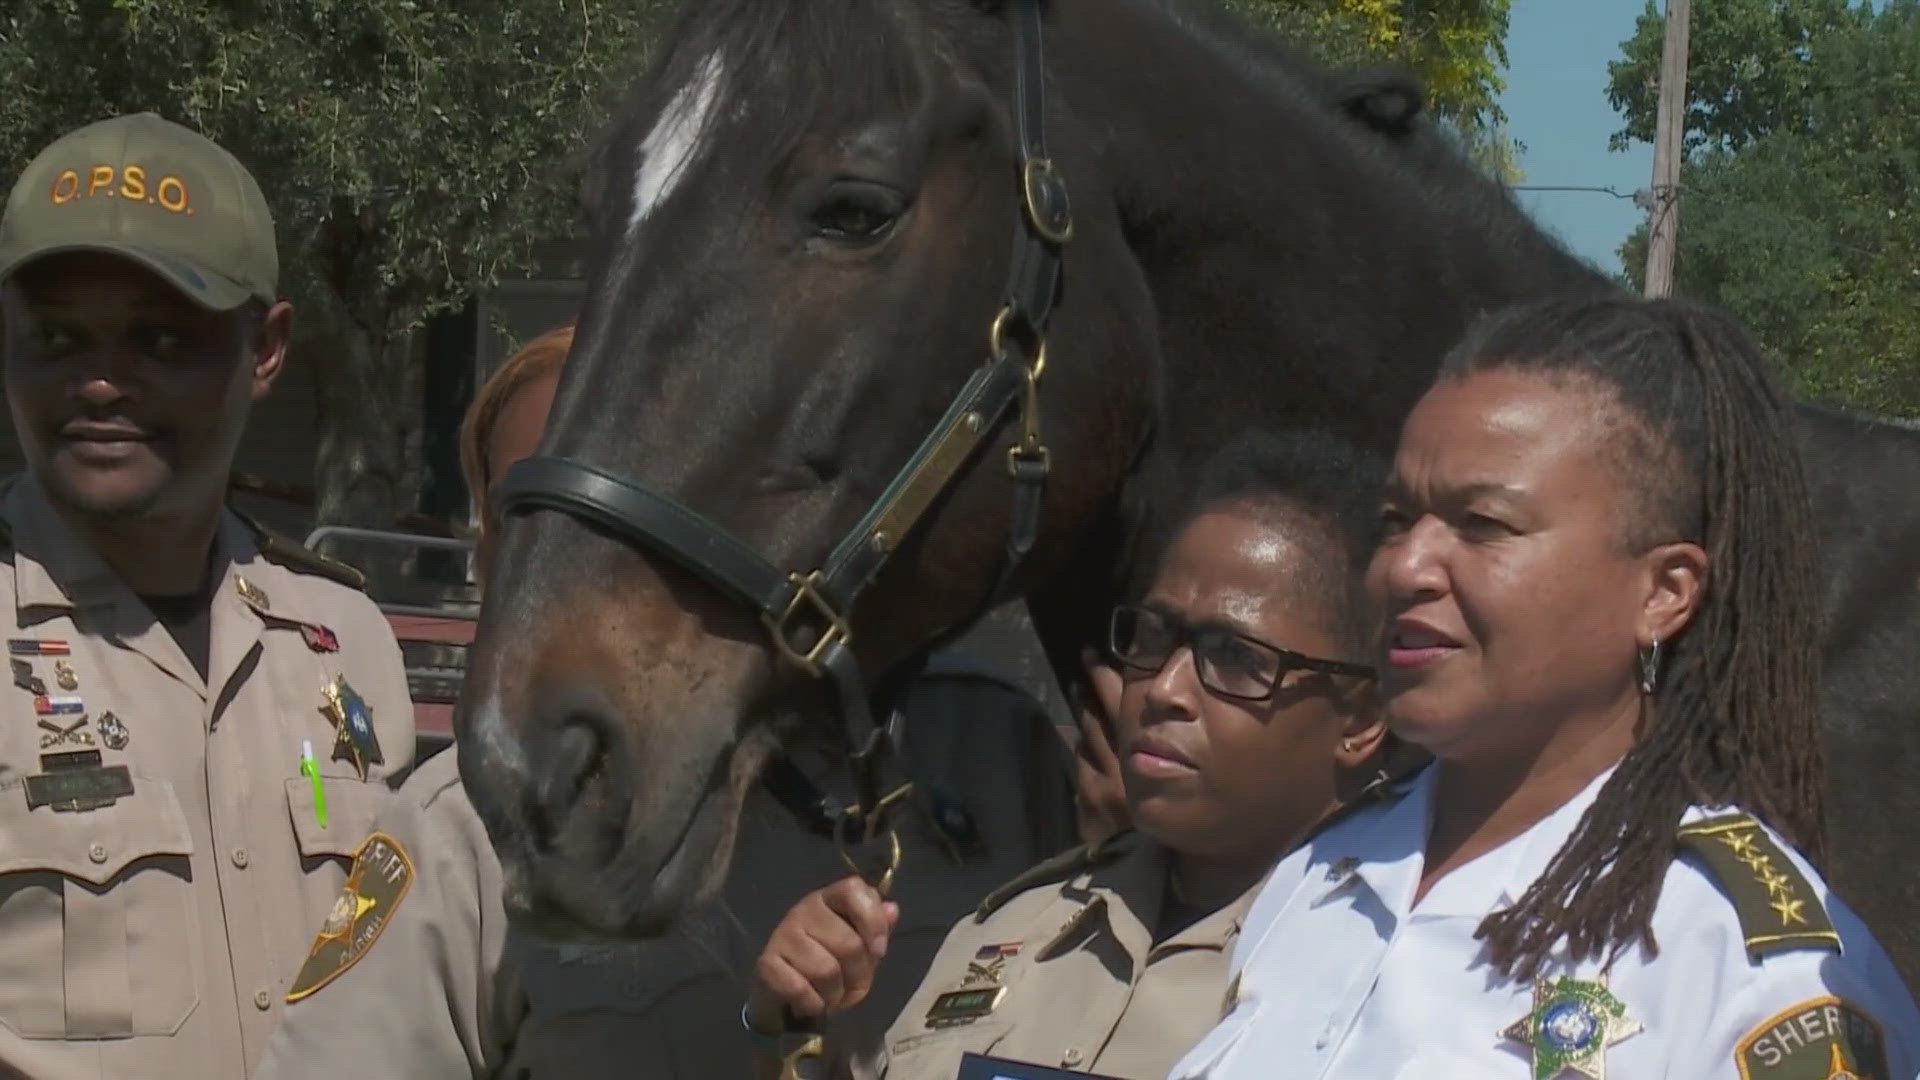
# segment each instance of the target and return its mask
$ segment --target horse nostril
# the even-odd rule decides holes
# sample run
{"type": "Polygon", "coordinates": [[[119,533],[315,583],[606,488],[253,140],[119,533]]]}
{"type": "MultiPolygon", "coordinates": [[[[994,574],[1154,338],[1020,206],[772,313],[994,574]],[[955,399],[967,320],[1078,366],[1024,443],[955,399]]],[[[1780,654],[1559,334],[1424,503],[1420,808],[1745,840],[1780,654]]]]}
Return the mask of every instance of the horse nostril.
{"type": "Polygon", "coordinates": [[[586,793],[595,778],[605,775],[609,746],[604,718],[591,712],[575,711],[560,717],[533,763],[530,777],[528,818],[539,846],[549,849],[581,807],[586,793]]]}

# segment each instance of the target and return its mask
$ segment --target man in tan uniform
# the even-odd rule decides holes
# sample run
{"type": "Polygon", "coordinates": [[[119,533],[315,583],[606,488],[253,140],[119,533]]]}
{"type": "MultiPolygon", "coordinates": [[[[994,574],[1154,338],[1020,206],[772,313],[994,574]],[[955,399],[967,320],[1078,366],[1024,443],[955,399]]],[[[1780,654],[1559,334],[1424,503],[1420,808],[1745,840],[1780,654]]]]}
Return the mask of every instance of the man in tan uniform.
{"type": "MultiPolygon", "coordinates": [[[[757,789],[747,802],[731,875],[720,900],[693,913],[666,938],[638,943],[559,947],[530,940],[509,928],[501,901],[501,870],[456,773],[457,755],[443,751],[419,768],[374,826],[382,843],[407,854],[412,883],[375,943],[324,983],[304,972],[256,1080],[333,1080],[375,1059],[391,1076],[556,1077],[728,1077],[748,1075],[752,1052],[739,1027],[739,1005],[756,952],[793,897],[846,871],[831,842],[798,829],[786,811],[757,789]]],[[[1045,767],[1057,779],[1038,804],[1012,788],[1017,778],[971,782],[943,761],[922,766],[975,804],[983,846],[953,857],[925,814],[910,814],[899,824],[907,851],[898,888],[912,914],[896,933],[894,977],[843,1023],[877,1035],[897,1012],[952,924],[1015,866],[1032,863],[1049,844],[1066,842],[1071,825],[1062,753],[1052,746],[1024,768],[1045,767]]],[[[1026,695],[989,676],[953,667],[936,669],[909,690],[908,714],[994,749],[980,758],[986,772],[1017,760],[1031,731],[1053,739],[1048,723],[1026,695]]],[[[1197,1019],[1203,1031],[1218,1014],[1197,1019]]]]}
{"type": "MultiPolygon", "coordinates": [[[[145,113],[101,122],[61,138],[25,168],[0,220],[0,296],[6,393],[29,469],[0,495],[0,590],[12,601],[5,625],[13,688],[0,701],[0,1073],[50,1079],[243,1078],[262,1053],[317,924],[340,903],[350,861],[413,751],[412,717],[397,645],[352,572],[260,531],[224,509],[225,483],[251,403],[268,392],[283,362],[292,309],[276,299],[277,260],[270,214],[256,184],[233,157],[199,135],[145,113]]],[[[349,903],[353,933],[365,936],[383,913],[349,903]]],[[[392,876],[361,895],[392,891],[392,876]]]]}

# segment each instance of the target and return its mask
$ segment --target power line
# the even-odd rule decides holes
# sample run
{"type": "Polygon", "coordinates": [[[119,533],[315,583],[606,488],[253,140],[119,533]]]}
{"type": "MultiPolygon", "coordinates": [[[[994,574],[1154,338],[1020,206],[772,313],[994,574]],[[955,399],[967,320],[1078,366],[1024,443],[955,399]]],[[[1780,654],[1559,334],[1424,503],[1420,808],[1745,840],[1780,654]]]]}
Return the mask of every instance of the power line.
{"type": "Polygon", "coordinates": [[[1642,192],[1623,192],[1613,187],[1566,185],[1514,185],[1510,190],[1521,191],[1548,192],[1579,192],[1600,193],[1626,200],[1637,200],[1642,196],[1642,192]]]}

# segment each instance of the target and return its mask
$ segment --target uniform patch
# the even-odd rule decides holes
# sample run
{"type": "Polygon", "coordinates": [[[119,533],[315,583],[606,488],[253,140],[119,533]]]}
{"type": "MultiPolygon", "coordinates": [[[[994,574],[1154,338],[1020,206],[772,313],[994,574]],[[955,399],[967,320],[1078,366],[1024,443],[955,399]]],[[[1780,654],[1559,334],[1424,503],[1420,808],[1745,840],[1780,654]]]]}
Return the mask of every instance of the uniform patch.
{"type": "Polygon", "coordinates": [[[983,946],[977,950],[973,959],[977,962],[989,962],[1007,957],[1018,955],[1021,949],[1021,943],[1017,942],[993,944],[983,946]]]}
{"type": "Polygon", "coordinates": [[[1742,812],[1702,820],[1680,827],[1677,836],[1680,847],[1702,859],[1733,902],[1750,958],[1756,961],[1772,953],[1803,948],[1840,949],[1840,940],[1810,883],[1757,820],[1742,812]]]}
{"type": "Polygon", "coordinates": [[[321,625],[300,624],[300,630],[303,638],[310,650],[320,653],[335,653],[339,651],[340,645],[337,636],[331,629],[321,625]]]}
{"type": "Polygon", "coordinates": [[[38,697],[46,695],[48,691],[45,682],[35,674],[30,662],[16,658],[10,658],[10,664],[14,686],[38,697]]]}
{"type": "Polygon", "coordinates": [[[14,656],[68,656],[71,651],[67,641],[53,639],[8,639],[9,653],[14,656]]]}
{"type": "Polygon", "coordinates": [[[99,717],[96,725],[101,741],[108,749],[117,751],[125,749],[130,741],[130,731],[120,719],[109,709],[99,717]]]}
{"type": "Polygon", "coordinates": [[[238,595],[246,602],[257,609],[264,611],[270,611],[271,607],[268,595],[258,587],[243,577],[235,576],[235,588],[238,595]]]}
{"type": "Polygon", "coordinates": [[[361,845],[342,893],[330,911],[285,999],[292,1004],[319,991],[358,961],[377,941],[413,882],[414,866],[401,845],[387,834],[375,832],[361,845]]]}
{"type": "Polygon", "coordinates": [[[1803,1077],[1827,1080],[1889,1080],[1884,1036],[1877,1022],[1851,1004],[1828,995],[1800,1002],[1759,1025],[1739,1043],[1735,1055],[1742,1080],[1798,1080],[1803,1077]]]}

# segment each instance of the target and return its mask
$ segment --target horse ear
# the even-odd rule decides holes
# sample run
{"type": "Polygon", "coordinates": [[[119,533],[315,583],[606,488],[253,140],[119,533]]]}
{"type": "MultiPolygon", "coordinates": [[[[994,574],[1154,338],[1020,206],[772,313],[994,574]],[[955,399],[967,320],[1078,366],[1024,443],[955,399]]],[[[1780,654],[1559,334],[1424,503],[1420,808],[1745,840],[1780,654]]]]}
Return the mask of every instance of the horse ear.
{"type": "Polygon", "coordinates": [[[1362,68],[1334,76],[1330,90],[1331,104],[1337,109],[1370,129],[1394,139],[1404,138],[1412,132],[1415,121],[1425,108],[1424,88],[1417,76],[1402,68],[1362,68]]]}

